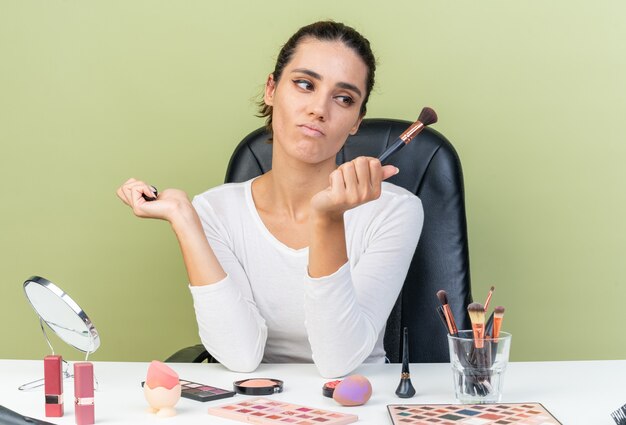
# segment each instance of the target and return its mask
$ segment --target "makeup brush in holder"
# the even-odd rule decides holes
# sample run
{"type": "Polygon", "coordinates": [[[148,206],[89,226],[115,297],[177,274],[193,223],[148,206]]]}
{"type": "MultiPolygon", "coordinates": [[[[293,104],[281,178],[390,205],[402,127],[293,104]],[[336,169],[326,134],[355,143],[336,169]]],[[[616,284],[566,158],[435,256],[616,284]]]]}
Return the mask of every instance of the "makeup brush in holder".
{"type": "Polygon", "coordinates": [[[492,366],[492,345],[491,340],[486,339],[485,328],[485,311],[484,306],[479,303],[471,303],[467,308],[472,326],[474,342],[472,353],[470,353],[469,363],[471,370],[475,370],[474,381],[476,393],[480,395],[486,395],[491,391],[490,376],[486,371],[492,366]]]}
{"type": "Polygon", "coordinates": [[[442,313],[438,314],[443,314],[449,334],[455,336],[458,334],[458,330],[455,321],[451,308],[448,302],[447,292],[444,290],[439,290],[436,295],[439,300],[441,304],[440,308],[442,313]]]}
{"type": "Polygon", "coordinates": [[[395,392],[398,397],[403,398],[410,398],[414,396],[416,392],[413,386],[410,378],[409,365],[409,352],[408,329],[407,327],[404,327],[403,334],[403,358],[401,378],[400,382],[395,392]]]}

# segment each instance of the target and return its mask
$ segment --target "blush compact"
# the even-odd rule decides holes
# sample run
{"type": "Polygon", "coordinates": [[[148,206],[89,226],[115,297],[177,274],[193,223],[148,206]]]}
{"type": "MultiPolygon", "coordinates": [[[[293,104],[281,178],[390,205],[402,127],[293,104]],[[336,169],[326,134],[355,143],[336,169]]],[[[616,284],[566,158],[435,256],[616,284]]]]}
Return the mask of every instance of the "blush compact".
{"type": "Polygon", "coordinates": [[[324,384],[322,392],[325,397],[333,398],[334,391],[337,386],[341,381],[342,380],[334,380],[336,381],[331,381],[324,384]]]}
{"type": "Polygon", "coordinates": [[[253,378],[233,382],[234,392],[245,395],[252,395],[256,396],[261,395],[269,395],[282,392],[283,388],[283,381],[277,379],[265,378],[253,378]]]}

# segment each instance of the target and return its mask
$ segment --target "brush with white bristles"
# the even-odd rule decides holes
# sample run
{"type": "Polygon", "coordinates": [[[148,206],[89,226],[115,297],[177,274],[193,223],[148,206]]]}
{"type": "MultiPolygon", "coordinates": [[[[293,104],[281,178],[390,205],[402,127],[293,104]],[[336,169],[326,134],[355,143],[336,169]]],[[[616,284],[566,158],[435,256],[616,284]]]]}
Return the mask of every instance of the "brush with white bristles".
{"type": "Polygon", "coordinates": [[[485,315],[484,306],[479,303],[470,303],[467,308],[472,326],[474,338],[474,344],[476,348],[482,348],[484,344],[485,319],[485,315]]]}

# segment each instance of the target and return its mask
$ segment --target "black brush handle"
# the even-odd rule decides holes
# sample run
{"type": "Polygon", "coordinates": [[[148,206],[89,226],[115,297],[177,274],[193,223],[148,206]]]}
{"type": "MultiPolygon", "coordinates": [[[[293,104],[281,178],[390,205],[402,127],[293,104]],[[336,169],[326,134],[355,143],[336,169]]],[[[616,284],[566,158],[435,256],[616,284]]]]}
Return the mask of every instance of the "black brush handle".
{"type": "Polygon", "coordinates": [[[0,424],[7,425],[55,425],[51,423],[44,421],[29,417],[24,416],[1,405],[0,406],[0,424]]]}
{"type": "Polygon", "coordinates": [[[495,312],[492,312],[486,323],[485,327],[485,331],[484,333],[486,339],[488,336],[492,336],[493,327],[494,315],[495,312]]]}
{"type": "Polygon", "coordinates": [[[436,309],[437,314],[439,317],[447,334],[449,334],[449,331],[444,311],[442,306],[438,306],[436,309]]]}
{"type": "Polygon", "coordinates": [[[398,151],[403,147],[405,146],[405,144],[403,140],[399,138],[397,138],[395,142],[384,151],[379,157],[380,162],[382,163],[390,156],[398,151]]]}
{"type": "Polygon", "coordinates": [[[152,186],[151,187],[152,191],[154,195],[154,197],[150,197],[144,194],[142,194],[142,197],[147,201],[154,201],[156,200],[158,195],[158,191],[156,187],[152,186]]]}

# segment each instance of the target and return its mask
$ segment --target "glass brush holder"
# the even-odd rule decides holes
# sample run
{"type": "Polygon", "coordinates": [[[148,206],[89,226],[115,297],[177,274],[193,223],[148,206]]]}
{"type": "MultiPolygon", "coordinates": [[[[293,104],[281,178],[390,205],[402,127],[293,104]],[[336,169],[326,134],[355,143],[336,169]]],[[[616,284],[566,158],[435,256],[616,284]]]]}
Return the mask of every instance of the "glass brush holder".
{"type": "Polygon", "coordinates": [[[454,389],[457,400],[462,403],[495,403],[501,400],[504,377],[509,358],[511,339],[511,334],[506,332],[500,332],[497,338],[474,339],[472,330],[460,330],[456,336],[448,335],[448,341],[450,358],[453,374],[454,389]]]}

